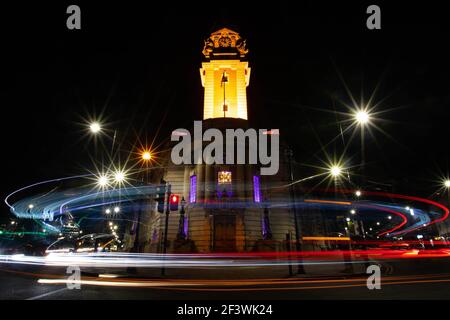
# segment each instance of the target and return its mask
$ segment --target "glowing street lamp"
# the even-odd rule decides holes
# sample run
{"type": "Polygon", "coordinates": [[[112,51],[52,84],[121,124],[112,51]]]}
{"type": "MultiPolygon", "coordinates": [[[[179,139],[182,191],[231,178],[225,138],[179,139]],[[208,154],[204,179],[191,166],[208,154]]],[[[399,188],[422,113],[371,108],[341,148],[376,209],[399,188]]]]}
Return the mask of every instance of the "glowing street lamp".
{"type": "Polygon", "coordinates": [[[106,175],[102,175],[100,176],[99,176],[97,180],[97,184],[101,187],[106,187],[108,185],[109,179],[106,175]]]}
{"type": "Polygon", "coordinates": [[[362,195],[361,191],[359,190],[358,189],[355,193],[356,196],[359,197],[362,195]]]}
{"type": "Polygon", "coordinates": [[[105,211],[106,214],[110,214],[111,213],[111,209],[107,208],[105,211]]]}
{"type": "Polygon", "coordinates": [[[29,204],[28,207],[29,209],[33,209],[34,207],[34,205],[33,204],[29,204]]]}
{"type": "Polygon", "coordinates": [[[152,155],[150,151],[144,151],[141,156],[142,158],[143,159],[141,160],[148,161],[152,159],[152,155]]]}
{"type": "Polygon", "coordinates": [[[445,187],[450,189],[450,179],[448,179],[444,181],[444,185],[445,187]]]}
{"type": "Polygon", "coordinates": [[[330,172],[331,176],[336,177],[340,176],[342,172],[342,168],[336,165],[335,165],[330,168],[330,172]]]}
{"type": "Polygon", "coordinates": [[[89,125],[89,129],[91,133],[95,134],[99,133],[102,129],[100,123],[98,122],[93,122],[89,125]]]}
{"type": "Polygon", "coordinates": [[[114,206],[114,213],[119,213],[120,211],[120,207],[116,206],[115,208],[114,206]]]}
{"type": "Polygon", "coordinates": [[[126,177],[125,172],[120,170],[117,170],[114,174],[114,179],[116,183],[121,183],[125,181],[126,177]]]}
{"type": "Polygon", "coordinates": [[[354,118],[357,124],[362,125],[364,125],[368,123],[370,119],[370,116],[368,112],[364,110],[360,110],[355,113],[354,118]]]}

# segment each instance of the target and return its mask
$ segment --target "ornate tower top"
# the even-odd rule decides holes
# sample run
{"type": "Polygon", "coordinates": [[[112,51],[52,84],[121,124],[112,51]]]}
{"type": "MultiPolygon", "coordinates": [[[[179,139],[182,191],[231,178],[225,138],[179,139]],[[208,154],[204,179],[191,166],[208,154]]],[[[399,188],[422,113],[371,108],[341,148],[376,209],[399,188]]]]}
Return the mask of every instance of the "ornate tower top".
{"type": "Polygon", "coordinates": [[[246,40],[243,40],[238,33],[230,29],[226,28],[221,29],[212,33],[208,39],[206,39],[202,53],[206,59],[222,59],[226,58],[228,59],[245,58],[246,54],[248,53],[248,49],[246,49],[246,40]]]}
{"type": "Polygon", "coordinates": [[[224,28],[212,33],[209,38],[205,40],[205,44],[202,52],[205,59],[200,70],[202,85],[205,89],[204,94],[204,114],[203,119],[220,118],[238,118],[247,120],[247,109],[246,88],[249,84],[250,78],[250,69],[246,60],[246,55],[248,51],[245,40],[240,37],[238,33],[227,28],[224,28]]]}

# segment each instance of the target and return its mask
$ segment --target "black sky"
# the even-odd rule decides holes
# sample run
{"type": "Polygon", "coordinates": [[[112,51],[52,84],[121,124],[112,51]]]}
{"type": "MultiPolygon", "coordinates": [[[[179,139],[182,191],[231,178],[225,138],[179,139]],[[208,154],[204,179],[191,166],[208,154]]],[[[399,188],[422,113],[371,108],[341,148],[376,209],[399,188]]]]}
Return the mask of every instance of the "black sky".
{"type": "MultiPolygon", "coordinates": [[[[124,150],[128,150],[135,138],[163,141],[173,128],[189,126],[202,115],[202,89],[199,77],[203,40],[213,31],[224,26],[236,28],[246,40],[250,50],[251,82],[248,90],[250,119],[255,126],[279,128],[294,148],[297,162],[317,165],[317,158],[324,158],[319,141],[326,143],[339,133],[335,114],[315,109],[346,111],[340,100],[350,103],[339,72],[358,101],[363,91],[366,100],[378,84],[375,101],[380,102],[377,111],[394,110],[380,115],[378,125],[394,139],[374,130],[375,140],[367,137],[366,146],[369,176],[376,181],[402,181],[402,191],[426,196],[434,191],[440,175],[448,173],[449,163],[450,52],[448,42],[450,28],[446,22],[445,9],[427,2],[420,5],[408,2],[392,4],[378,3],[382,10],[382,30],[370,31],[365,27],[367,2],[357,4],[316,1],[284,3],[278,1],[271,5],[236,2],[215,7],[209,2],[185,3],[181,6],[169,1],[165,7],[135,2],[116,3],[92,2],[43,3],[2,5],[0,21],[1,47],[1,81],[0,92],[3,176],[0,191],[1,197],[24,185],[45,179],[81,173],[84,168],[93,168],[89,157],[93,148],[83,133],[82,118],[105,113],[110,128],[117,128],[124,150]],[[79,4],[82,11],[82,31],[66,30],[66,7],[74,3],[79,4]]],[[[357,153],[360,144],[357,139],[348,150],[348,158],[357,153]]],[[[329,147],[327,152],[340,154],[343,145],[336,143],[329,147]]]]}

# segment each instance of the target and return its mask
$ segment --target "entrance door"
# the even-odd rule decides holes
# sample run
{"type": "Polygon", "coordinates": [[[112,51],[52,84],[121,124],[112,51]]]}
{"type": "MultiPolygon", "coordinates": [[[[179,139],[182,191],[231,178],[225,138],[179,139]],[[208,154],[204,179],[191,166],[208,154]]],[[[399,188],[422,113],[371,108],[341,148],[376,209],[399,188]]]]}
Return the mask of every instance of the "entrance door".
{"type": "Polygon", "coordinates": [[[214,218],[214,252],[236,252],[236,217],[233,215],[215,215],[214,218]]]}

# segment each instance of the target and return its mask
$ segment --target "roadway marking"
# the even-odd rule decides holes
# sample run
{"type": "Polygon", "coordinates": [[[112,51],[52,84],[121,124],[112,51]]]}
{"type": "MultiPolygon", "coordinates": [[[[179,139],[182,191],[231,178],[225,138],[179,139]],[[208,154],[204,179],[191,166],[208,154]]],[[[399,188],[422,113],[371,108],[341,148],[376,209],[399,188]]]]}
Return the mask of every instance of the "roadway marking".
{"type": "Polygon", "coordinates": [[[47,296],[60,292],[67,290],[67,287],[63,288],[49,292],[36,296],[26,299],[27,300],[35,300],[40,299],[47,296]]]}

